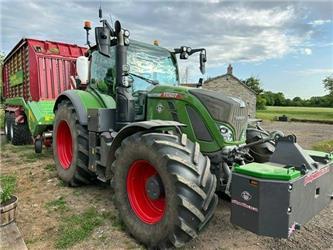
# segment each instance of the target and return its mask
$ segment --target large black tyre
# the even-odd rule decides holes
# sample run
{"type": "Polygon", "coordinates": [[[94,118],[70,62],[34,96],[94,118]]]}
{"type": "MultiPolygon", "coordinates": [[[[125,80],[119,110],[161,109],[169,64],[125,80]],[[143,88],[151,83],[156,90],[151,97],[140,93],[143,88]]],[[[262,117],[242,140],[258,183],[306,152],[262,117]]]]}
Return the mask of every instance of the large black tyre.
{"type": "Polygon", "coordinates": [[[9,112],[5,112],[4,121],[4,130],[6,138],[8,142],[11,140],[11,135],[10,130],[11,124],[12,120],[11,122],[11,117],[9,112]]]}
{"type": "Polygon", "coordinates": [[[31,144],[32,140],[31,134],[28,126],[27,119],[25,119],[24,123],[16,123],[15,120],[15,115],[16,114],[12,113],[10,115],[10,131],[11,143],[14,145],[20,145],[31,144]]]}
{"type": "MultiPolygon", "coordinates": [[[[270,159],[275,150],[275,145],[274,141],[269,141],[264,143],[253,146],[250,149],[250,153],[252,157],[253,157],[255,162],[263,163],[264,162],[268,162],[270,159]]],[[[247,136],[246,143],[251,143],[267,137],[270,135],[267,131],[256,129],[258,128],[248,128],[247,131],[247,136]]]]}
{"type": "Polygon", "coordinates": [[[116,159],[112,166],[114,177],[112,182],[114,188],[116,205],[123,221],[130,233],[139,241],[148,247],[161,249],[173,247],[180,247],[197,236],[199,231],[203,228],[212,217],[218,202],[215,192],[216,186],[216,177],[210,172],[210,160],[201,154],[199,144],[190,142],[185,135],[179,136],[152,132],[148,133],[140,132],[125,139],[116,152],[116,159]],[[152,200],[147,192],[147,182],[152,176],[157,177],[161,188],[161,194],[157,200],[152,200]],[[153,174],[148,179],[148,173],[153,174]]]}
{"type": "Polygon", "coordinates": [[[84,184],[88,184],[95,180],[96,178],[95,174],[88,170],[89,158],[89,151],[88,133],[87,128],[79,123],[75,109],[69,101],[63,101],[58,106],[55,117],[54,126],[54,132],[53,153],[58,175],[68,186],[79,186],[84,184]]]}

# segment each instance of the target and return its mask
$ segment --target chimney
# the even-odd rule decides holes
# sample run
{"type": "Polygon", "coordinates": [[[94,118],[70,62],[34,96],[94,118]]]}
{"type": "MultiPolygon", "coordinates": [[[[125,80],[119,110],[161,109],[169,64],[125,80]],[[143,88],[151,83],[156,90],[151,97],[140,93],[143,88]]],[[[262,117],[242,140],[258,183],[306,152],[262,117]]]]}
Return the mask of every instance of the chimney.
{"type": "Polygon", "coordinates": [[[231,71],[233,71],[233,67],[231,65],[230,63],[227,69],[227,74],[232,75],[233,72],[231,71]]]}

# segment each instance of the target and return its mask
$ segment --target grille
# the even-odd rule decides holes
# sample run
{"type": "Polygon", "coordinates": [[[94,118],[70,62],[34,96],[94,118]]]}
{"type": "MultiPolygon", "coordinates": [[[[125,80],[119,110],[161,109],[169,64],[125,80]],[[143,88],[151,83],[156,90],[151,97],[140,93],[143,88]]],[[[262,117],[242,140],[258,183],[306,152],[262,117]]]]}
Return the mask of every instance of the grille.
{"type": "Polygon", "coordinates": [[[218,92],[214,92],[206,90],[201,89],[197,90],[198,89],[190,90],[190,93],[197,97],[204,105],[207,109],[214,120],[227,123],[231,125],[235,130],[235,139],[240,141],[243,130],[247,127],[247,108],[243,106],[240,100],[235,99],[218,92]]]}
{"type": "Polygon", "coordinates": [[[232,113],[230,117],[231,119],[230,123],[231,123],[234,128],[236,133],[235,135],[235,139],[237,140],[241,140],[241,136],[244,129],[246,129],[247,125],[247,110],[245,107],[241,107],[239,106],[232,109],[232,113]]]}

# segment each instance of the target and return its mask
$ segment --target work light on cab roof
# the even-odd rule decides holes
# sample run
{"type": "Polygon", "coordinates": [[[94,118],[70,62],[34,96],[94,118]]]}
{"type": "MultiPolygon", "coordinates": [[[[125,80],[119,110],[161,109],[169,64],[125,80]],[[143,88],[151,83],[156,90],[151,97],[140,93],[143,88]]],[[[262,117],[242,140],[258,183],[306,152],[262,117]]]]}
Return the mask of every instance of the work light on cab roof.
{"type": "Polygon", "coordinates": [[[84,21],[84,29],[89,30],[90,30],[92,26],[92,22],[88,20],[84,21]]]}
{"type": "Polygon", "coordinates": [[[84,28],[86,31],[86,43],[89,47],[90,49],[91,45],[90,47],[89,35],[89,31],[90,31],[92,26],[92,22],[88,20],[86,21],[84,21],[84,28]]]}

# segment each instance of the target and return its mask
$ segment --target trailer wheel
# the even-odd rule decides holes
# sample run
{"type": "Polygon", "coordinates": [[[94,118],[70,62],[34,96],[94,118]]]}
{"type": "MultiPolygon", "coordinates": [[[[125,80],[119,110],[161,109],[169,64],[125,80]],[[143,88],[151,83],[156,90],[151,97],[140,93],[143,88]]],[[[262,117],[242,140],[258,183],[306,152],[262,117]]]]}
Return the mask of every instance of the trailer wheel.
{"type": "Polygon", "coordinates": [[[31,144],[32,140],[31,134],[28,125],[26,118],[24,122],[25,123],[16,123],[15,120],[15,114],[13,113],[9,115],[11,116],[10,128],[10,133],[11,141],[13,145],[20,145],[31,144]]]}
{"type": "MultiPolygon", "coordinates": [[[[275,150],[275,144],[273,141],[269,141],[261,144],[256,145],[250,148],[250,153],[256,162],[262,163],[264,162],[268,162],[270,159],[275,150]]],[[[269,134],[267,131],[259,130],[255,128],[251,128],[247,129],[247,138],[246,143],[249,143],[257,141],[265,137],[269,136],[269,134]]]]}
{"type": "Polygon", "coordinates": [[[11,125],[11,117],[9,112],[5,112],[4,123],[4,129],[7,141],[9,142],[11,139],[11,135],[10,131],[11,125]]]}
{"type": "Polygon", "coordinates": [[[34,145],[35,153],[39,154],[42,153],[43,146],[43,142],[41,138],[37,138],[39,139],[35,139],[34,145]]]}
{"type": "Polygon", "coordinates": [[[54,141],[53,146],[54,158],[56,165],[58,175],[64,182],[70,186],[78,186],[84,184],[88,184],[95,179],[95,174],[94,174],[88,170],[89,154],[88,132],[86,127],[81,125],[78,120],[75,109],[69,101],[63,101],[58,106],[55,117],[54,126],[54,141]]]}
{"type": "Polygon", "coordinates": [[[201,154],[199,144],[187,140],[186,135],[179,137],[175,135],[156,133],[147,133],[139,132],[125,139],[116,152],[116,159],[112,166],[114,191],[116,204],[121,217],[130,233],[138,240],[149,247],[160,248],[180,247],[197,236],[200,231],[212,217],[218,201],[215,191],[216,187],[216,178],[210,171],[210,160],[201,154]]]}

